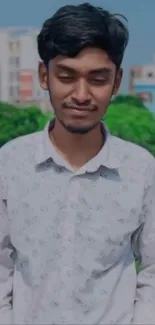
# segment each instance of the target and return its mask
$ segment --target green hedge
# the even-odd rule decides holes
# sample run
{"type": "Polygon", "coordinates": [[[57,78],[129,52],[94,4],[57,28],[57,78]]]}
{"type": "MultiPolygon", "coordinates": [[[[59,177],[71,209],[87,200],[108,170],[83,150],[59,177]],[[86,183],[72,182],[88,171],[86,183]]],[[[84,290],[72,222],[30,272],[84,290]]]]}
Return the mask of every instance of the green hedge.
{"type": "MultiPolygon", "coordinates": [[[[132,96],[124,96],[120,95],[112,102],[104,119],[112,134],[113,134],[128,141],[130,141],[144,147],[154,155],[155,155],[155,120],[153,114],[148,111],[144,106],[140,99],[136,97],[132,96]]],[[[0,147],[8,141],[19,136],[31,133],[43,129],[48,120],[52,117],[52,114],[42,114],[40,110],[36,107],[22,108],[17,108],[11,105],[0,103],[0,147]]]]}

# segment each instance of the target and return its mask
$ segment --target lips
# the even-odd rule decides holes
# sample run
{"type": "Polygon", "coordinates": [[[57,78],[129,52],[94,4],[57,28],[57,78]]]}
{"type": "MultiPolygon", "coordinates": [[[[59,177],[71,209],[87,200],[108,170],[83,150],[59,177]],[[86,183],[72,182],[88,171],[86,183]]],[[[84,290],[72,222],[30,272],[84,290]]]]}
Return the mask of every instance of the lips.
{"type": "Polygon", "coordinates": [[[77,109],[73,108],[75,109],[70,109],[70,112],[74,114],[79,114],[80,115],[87,114],[91,112],[90,110],[82,109],[77,109]]]}
{"type": "Polygon", "coordinates": [[[87,112],[87,113],[95,111],[97,109],[90,107],[91,108],[86,107],[88,108],[84,107],[78,107],[72,106],[74,107],[66,107],[65,109],[74,111],[83,112],[87,112]]]}
{"type": "Polygon", "coordinates": [[[81,108],[77,107],[68,107],[70,108],[66,107],[66,109],[80,111],[89,111],[93,110],[91,108],[79,107],[81,108]]]}

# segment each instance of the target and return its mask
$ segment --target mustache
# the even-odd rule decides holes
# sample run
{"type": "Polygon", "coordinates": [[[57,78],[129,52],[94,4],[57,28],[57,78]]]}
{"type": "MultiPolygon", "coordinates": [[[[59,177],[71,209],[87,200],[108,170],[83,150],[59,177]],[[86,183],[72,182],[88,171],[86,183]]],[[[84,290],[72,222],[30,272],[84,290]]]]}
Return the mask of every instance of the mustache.
{"type": "Polygon", "coordinates": [[[80,104],[76,105],[78,104],[75,105],[75,103],[69,102],[64,102],[62,106],[63,106],[64,109],[69,109],[84,110],[88,110],[90,111],[97,110],[98,106],[97,108],[97,105],[93,104],[80,104]]]}

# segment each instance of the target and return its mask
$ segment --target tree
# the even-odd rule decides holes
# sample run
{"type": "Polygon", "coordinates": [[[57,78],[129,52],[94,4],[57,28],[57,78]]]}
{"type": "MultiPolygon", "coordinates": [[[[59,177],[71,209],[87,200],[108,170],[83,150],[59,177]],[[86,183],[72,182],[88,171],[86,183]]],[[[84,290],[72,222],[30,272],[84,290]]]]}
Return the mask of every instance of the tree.
{"type": "MultiPolygon", "coordinates": [[[[149,151],[155,156],[155,120],[153,114],[146,109],[139,98],[132,96],[124,96],[120,95],[112,102],[104,119],[112,134],[117,136],[125,140],[130,141],[139,145],[145,148],[149,151]]],[[[52,114],[44,114],[38,109],[36,107],[32,107],[19,109],[11,105],[0,103],[0,146],[6,143],[6,142],[19,136],[24,135],[38,131],[43,129],[48,120],[52,119],[52,114]]]]}
{"type": "Polygon", "coordinates": [[[134,106],[141,108],[147,109],[144,104],[142,100],[139,96],[135,95],[134,96],[130,95],[120,95],[116,96],[112,102],[114,104],[119,104],[119,105],[121,104],[130,105],[131,107],[134,106]]]}
{"type": "Polygon", "coordinates": [[[139,109],[139,106],[132,106],[129,104],[120,104],[112,103],[110,106],[105,119],[107,125],[111,131],[112,134],[119,137],[123,139],[137,144],[145,148],[153,154],[155,155],[155,120],[153,114],[144,108],[139,109]]]}
{"type": "Polygon", "coordinates": [[[31,133],[32,133],[38,130],[39,128],[41,118],[44,118],[44,116],[40,111],[40,110],[34,107],[32,107],[24,109],[18,109],[15,107],[11,105],[1,103],[0,106],[0,147],[6,143],[6,142],[11,140],[17,137],[31,133]]]}

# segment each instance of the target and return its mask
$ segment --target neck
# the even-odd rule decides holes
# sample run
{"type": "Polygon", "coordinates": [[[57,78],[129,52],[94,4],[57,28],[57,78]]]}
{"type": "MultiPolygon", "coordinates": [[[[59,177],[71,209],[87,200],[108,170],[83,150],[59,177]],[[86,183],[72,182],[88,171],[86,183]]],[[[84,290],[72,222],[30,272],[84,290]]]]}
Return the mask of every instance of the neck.
{"type": "Polygon", "coordinates": [[[60,122],[59,122],[56,118],[54,127],[51,131],[50,134],[50,138],[52,143],[59,154],[74,168],[79,168],[81,167],[91,159],[96,156],[97,153],[99,152],[103,145],[104,141],[104,137],[101,131],[101,128],[99,123],[92,131],[88,132],[88,134],[73,134],[67,131],[60,122]]]}

